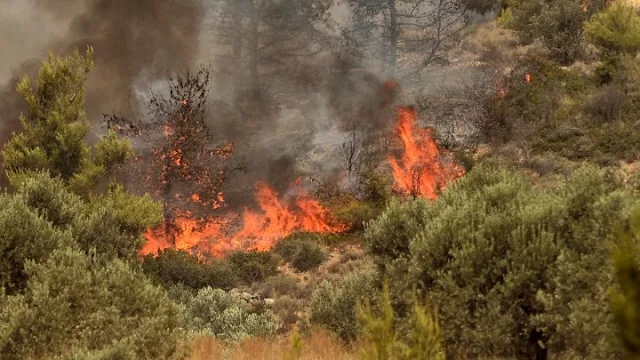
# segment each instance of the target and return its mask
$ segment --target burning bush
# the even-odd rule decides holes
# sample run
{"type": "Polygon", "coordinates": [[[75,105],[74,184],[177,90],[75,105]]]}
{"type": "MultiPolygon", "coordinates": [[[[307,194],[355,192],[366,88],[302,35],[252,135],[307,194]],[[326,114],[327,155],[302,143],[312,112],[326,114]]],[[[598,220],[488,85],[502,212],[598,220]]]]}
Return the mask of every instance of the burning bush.
{"type": "Polygon", "coordinates": [[[398,112],[398,118],[396,126],[396,132],[403,145],[403,150],[400,157],[389,156],[389,160],[393,173],[396,189],[401,192],[415,197],[419,196],[434,199],[439,191],[444,190],[446,184],[464,174],[464,170],[453,162],[453,159],[439,149],[433,137],[433,133],[428,129],[417,128],[417,114],[414,107],[399,107],[398,112]]]}

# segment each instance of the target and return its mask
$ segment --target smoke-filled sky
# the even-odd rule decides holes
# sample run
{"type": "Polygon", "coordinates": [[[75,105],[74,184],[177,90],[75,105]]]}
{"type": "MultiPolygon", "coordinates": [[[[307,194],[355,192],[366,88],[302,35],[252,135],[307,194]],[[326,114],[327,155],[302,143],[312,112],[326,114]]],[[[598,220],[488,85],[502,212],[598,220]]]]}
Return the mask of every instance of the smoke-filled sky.
{"type": "Polygon", "coordinates": [[[147,87],[147,82],[170,71],[191,67],[198,50],[198,38],[204,12],[200,1],[181,0],[6,0],[0,10],[0,45],[3,50],[0,54],[0,143],[5,144],[12,130],[17,129],[19,112],[23,110],[23,103],[15,90],[16,82],[25,74],[35,77],[37,69],[49,49],[63,54],[78,49],[82,51],[89,45],[94,47],[96,65],[86,84],[87,114],[94,125],[93,131],[99,130],[102,114],[114,112],[127,116],[137,104],[128,100],[132,85],[147,87]]]}
{"type": "MultiPolygon", "coordinates": [[[[94,47],[96,65],[86,84],[86,110],[91,123],[93,139],[101,133],[102,113],[114,113],[124,116],[144,113],[144,100],[150,87],[166,80],[167,73],[196,67],[212,60],[214,69],[220,71],[217,55],[222,46],[214,30],[219,23],[217,15],[222,8],[211,5],[205,6],[202,0],[5,0],[0,10],[0,100],[0,144],[7,142],[11,131],[18,129],[18,116],[24,104],[15,90],[16,82],[25,74],[35,77],[38,67],[49,49],[59,53],[67,53],[76,49],[83,51],[88,44],[94,47]]],[[[249,172],[241,183],[251,184],[256,180],[265,180],[281,191],[299,173],[302,163],[306,161],[308,171],[322,172],[339,165],[335,158],[327,158],[327,149],[337,148],[342,140],[339,124],[357,117],[375,127],[383,126],[384,120],[379,117],[381,106],[389,106],[381,102],[383,79],[367,71],[351,72],[344,69],[335,52],[305,59],[296,70],[306,76],[317,78],[317,84],[310,88],[282,76],[271,76],[266,84],[272,104],[277,104],[277,111],[267,116],[240,101],[234,101],[235,87],[226,79],[214,81],[211,91],[208,121],[219,137],[237,142],[239,152],[247,157],[249,172]]],[[[342,1],[330,11],[333,22],[345,22],[349,12],[342,1]]]]}

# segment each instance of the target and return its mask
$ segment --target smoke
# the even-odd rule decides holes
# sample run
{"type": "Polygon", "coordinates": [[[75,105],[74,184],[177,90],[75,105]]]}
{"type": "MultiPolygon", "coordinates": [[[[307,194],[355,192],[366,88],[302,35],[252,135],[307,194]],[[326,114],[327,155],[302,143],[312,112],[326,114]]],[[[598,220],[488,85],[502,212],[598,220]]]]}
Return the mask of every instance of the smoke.
{"type": "MultiPolygon", "coordinates": [[[[192,66],[198,49],[198,39],[204,12],[201,2],[196,0],[57,0],[13,0],[3,6],[3,10],[8,9],[6,16],[0,17],[1,46],[14,56],[0,55],[0,66],[8,68],[9,76],[0,89],[0,143],[6,143],[11,131],[18,127],[18,114],[24,110],[24,103],[15,91],[16,81],[25,74],[34,77],[40,61],[44,59],[46,49],[50,49],[59,54],[65,54],[77,49],[83,51],[88,45],[95,48],[95,66],[86,84],[86,111],[96,133],[100,131],[98,125],[102,120],[102,114],[114,112],[123,115],[130,115],[138,105],[131,97],[131,86],[147,87],[150,81],[168,72],[192,66]]],[[[5,79],[0,75],[0,82],[5,79]]]]}
{"type": "MultiPolygon", "coordinates": [[[[54,2],[47,0],[13,1],[19,9],[14,12],[24,21],[14,27],[22,29],[1,40],[10,48],[28,45],[29,49],[16,54],[12,60],[0,63],[11,77],[0,89],[0,140],[4,145],[11,131],[19,128],[17,119],[25,104],[15,90],[16,81],[26,73],[33,77],[49,48],[63,55],[77,49],[82,51],[89,45],[95,48],[95,66],[86,83],[86,111],[92,125],[92,139],[104,132],[100,127],[103,113],[112,113],[129,118],[142,116],[146,110],[145,100],[151,96],[147,90],[166,80],[169,73],[196,67],[207,60],[214,60],[214,73],[218,76],[212,85],[207,121],[220,140],[230,140],[235,143],[237,152],[233,159],[245,158],[247,173],[234,176],[227,199],[253,198],[251,193],[256,180],[265,181],[282,194],[296,177],[309,175],[317,179],[341,166],[335,154],[350,124],[356,119],[367,131],[374,131],[387,125],[386,111],[392,104],[386,100],[385,80],[371,72],[338,43],[340,23],[349,19],[349,9],[340,4],[332,8],[324,42],[325,50],[314,56],[289,59],[280,73],[262,74],[263,91],[258,94],[237,84],[216,56],[222,53],[231,56],[231,49],[214,36],[211,28],[224,25],[207,17],[217,17],[222,8],[204,5],[200,0],[62,0],[54,2]],[[46,29],[57,29],[45,37],[35,35],[46,32],[43,23],[48,24],[46,29]]],[[[246,58],[230,60],[237,67],[248,62],[246,58]]],[[[136,140],[136,147],[147,148],[152,144],[141,144],[136,140]]]]}

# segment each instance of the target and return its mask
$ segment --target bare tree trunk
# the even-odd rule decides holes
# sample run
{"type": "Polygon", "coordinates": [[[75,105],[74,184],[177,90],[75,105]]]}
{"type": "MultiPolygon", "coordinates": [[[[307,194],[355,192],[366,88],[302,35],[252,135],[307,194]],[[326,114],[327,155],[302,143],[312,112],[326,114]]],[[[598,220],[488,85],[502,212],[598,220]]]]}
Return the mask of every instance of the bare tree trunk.
{"type": "Polygon", "coordinates": [[[254,90],[255,91],[259,91],[260,87],[258,69],[258,41],[259,37],[258,28],[259,23],[258,12],[258,7],[256,4],[256,0],[249,1],[250,21],[249,47],[250,59],[249,67],[250,67],[251,84],[254,90]]]}
{"type": "Polygon", "coordinates": [[[398,36],[399,30],[397,9],[395,0],[387,0],[390,12],[389,35],[389,39],[387,59],[388,66],[387,75],[394,78],[396,70],[397,52],[398,36]]]}

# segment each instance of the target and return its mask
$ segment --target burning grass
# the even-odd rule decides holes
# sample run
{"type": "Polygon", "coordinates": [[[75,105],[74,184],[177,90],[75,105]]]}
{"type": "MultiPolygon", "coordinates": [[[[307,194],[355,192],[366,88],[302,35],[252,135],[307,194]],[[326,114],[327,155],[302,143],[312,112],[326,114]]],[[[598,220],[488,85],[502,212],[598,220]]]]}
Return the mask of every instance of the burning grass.
{"type": "Polygon", "coordinates": [[[295,193],[289,201],[285,201],[270,187],[264,183],[257,183],[255,195],[260,211],[245,209],[242,214],[229,213],[219,217],[199,220],[194,218],[190,212],[185,211],[177,215],[170,224],[166,223],[159,228],[148,230],[145,235],[147,242],[142,251],[142,255],[155,254],[160,250],[172,247],[183,250],[193,251],[204,256],[219,257],[234,250],[265,251],[269,250],[281,239],[296,231],[327,233],[335,233],[343,231],[347,228],[335,220],[329,211],[318,202],[310,197],[300,186],[300,182],[296,181],[293,188],[295,193]],[[228,230],[238,223],[242,224],[239,229],[229,234],[228,230]]]}

